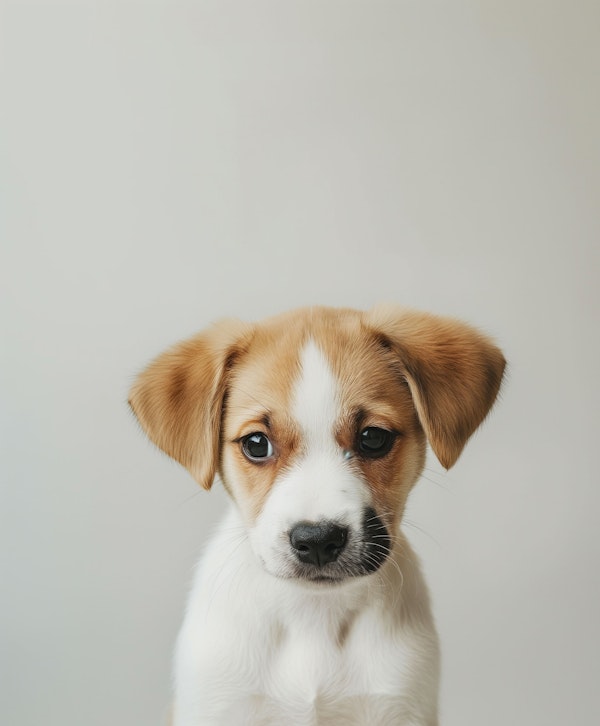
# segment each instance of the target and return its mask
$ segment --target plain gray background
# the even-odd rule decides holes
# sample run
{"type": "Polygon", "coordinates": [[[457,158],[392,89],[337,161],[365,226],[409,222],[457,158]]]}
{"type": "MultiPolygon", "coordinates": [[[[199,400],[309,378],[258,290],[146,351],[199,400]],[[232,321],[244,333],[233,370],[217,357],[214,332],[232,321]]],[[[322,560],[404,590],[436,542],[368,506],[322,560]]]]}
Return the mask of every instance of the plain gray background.
{"type": "Polygon", "coordinates": [[[2,442],[2,659],[0,721],[8,726],[146,726],[163,723],[169,699],[170,657],[194,560],[226,504],[220,487],[202,493],[189,475],[146,442],[125,405],[127,390],[135,374],[161,349],[224,315],[253,320],[303,303],[369,307],[384,300],[465,318],[496,336],[511,364],[502,399],[449,474],[430,455],[425,476],[413,494],[406,526],[431,585],[443,649],[442,725],[448,726],[558,726],[600,723],[598,699],[600,589],[598,519],[600,491],[597,473],[599,389],[600,6],[594,0],[473,2],[121,2],[112,4],[85,2],[3,3],[0,18],[3,132],[1,142],[2,442]]]}

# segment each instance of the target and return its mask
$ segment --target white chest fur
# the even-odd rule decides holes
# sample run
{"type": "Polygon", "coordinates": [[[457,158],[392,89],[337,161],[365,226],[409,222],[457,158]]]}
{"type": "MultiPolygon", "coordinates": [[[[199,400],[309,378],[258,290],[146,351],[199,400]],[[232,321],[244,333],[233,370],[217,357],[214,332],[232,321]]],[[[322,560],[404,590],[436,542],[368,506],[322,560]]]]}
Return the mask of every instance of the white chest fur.
{"type": "Polygon", "coordinates": [[[393,558],[378,572],[334,588],[319,588],[282,581],[264,572],[249,547],[236,513],[232,511],[209,547],[197,573],[177,648],[175,667],[175,703],[174,726],[298,724],[414,725],[431,726],[437,723],[436,706],[438,671],[437,640],[429,609],[427,593],[414,556],[405,540],[400,536],[397,555],[403,570],[393,558]]]}

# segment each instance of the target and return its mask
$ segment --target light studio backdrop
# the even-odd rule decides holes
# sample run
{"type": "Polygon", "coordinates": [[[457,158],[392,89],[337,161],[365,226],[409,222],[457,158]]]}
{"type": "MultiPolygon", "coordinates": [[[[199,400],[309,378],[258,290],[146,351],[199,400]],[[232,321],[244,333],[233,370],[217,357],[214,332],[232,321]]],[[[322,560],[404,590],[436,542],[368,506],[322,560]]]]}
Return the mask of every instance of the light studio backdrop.
{"type": "Polygon", "coordinates": [[[467,319],[496,337],[510,363],[503,396],[454,469],[445,474],[432,455],[412,498],[405,526],[430,582],[443,651],[441,722],[444,726],[558,726],[600,723],[597,693],[600,583],[598,575],[600,487],[598,480],[599,341],[598,290],[600,158],[600,10],[597,2],[349,2],[9,2],[0,11],[2,133],[0,143],[2,346],[1,558],[3,567],[0,722],[12,726],[146,726],[162,724],[169,700],[170,658],[194,561],[226,504],[219,485],[208,494],[147,442],[125,406],[128,387],[135,374],[160,350],[224,315],[253,320],[301,304],[364,306],[391,301],[467,319]]]}

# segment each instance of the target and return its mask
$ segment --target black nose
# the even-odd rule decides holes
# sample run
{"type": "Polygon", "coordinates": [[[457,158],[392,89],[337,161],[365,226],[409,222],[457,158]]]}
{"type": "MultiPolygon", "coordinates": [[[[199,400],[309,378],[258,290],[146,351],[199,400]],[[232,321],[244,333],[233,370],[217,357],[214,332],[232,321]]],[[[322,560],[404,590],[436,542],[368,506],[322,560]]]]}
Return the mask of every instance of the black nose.
{"type": "Polygon", "coordinates": [[[296,555],[301,562],[310,563],[320,567],[337,559],[346,544],[348,529],[329,522],[325,521],[317,523],[300,522],[294,526],[290,532],[290,541],[296,555]]]}

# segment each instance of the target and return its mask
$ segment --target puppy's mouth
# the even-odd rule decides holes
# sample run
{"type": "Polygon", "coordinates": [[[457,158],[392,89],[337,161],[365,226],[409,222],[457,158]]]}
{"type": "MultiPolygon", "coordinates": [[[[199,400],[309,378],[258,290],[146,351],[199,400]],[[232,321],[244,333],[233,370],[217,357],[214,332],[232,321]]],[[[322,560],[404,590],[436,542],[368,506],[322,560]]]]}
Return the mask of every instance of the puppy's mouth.
{"type": "Polygon", "coordinates": [[[349,579],[369,575],[378,570],[390,554],[391,548],[391,538],[388,530],[382,519],[371,507],[364,511],[361,529],[355,531],[335,521],[300,522],[291,529],[289,535],[289,548],[284,571],[280,576],[301,580],[318,585],[336,585],[349,579]]]}
{"type": "Polygon", "coordinates": [[[344,581],[344,578],[340,577],[322,576],[310,576],[301,578],[315,584],[320,585],[333,585],[338,584],[344,581]]]}

